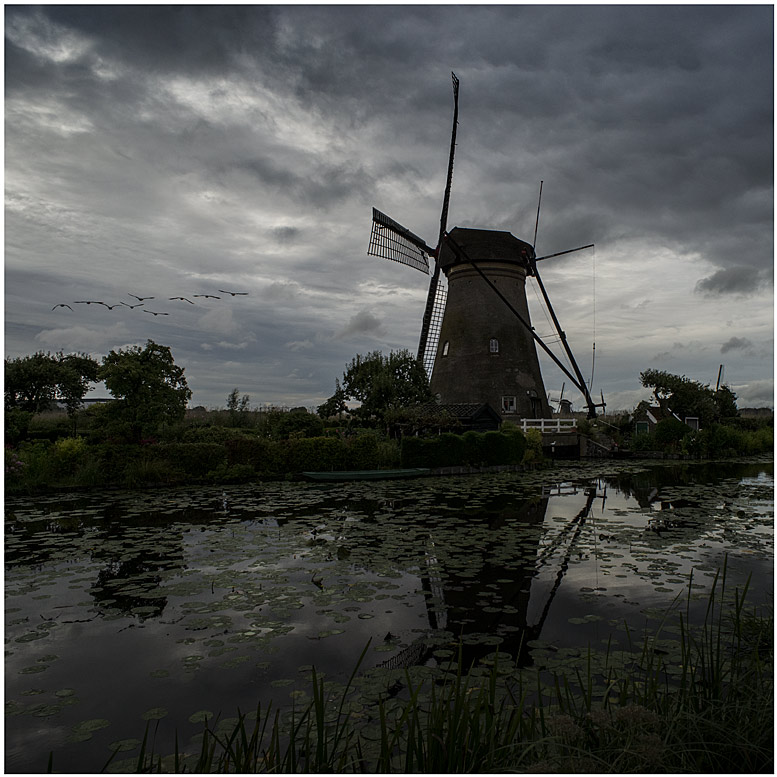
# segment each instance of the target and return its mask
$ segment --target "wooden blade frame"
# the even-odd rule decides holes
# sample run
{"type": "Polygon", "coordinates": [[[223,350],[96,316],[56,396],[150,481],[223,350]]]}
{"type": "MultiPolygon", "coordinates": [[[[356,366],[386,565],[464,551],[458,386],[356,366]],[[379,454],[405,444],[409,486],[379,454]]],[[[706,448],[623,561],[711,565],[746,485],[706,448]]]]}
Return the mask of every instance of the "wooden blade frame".
{"type": "Polygon", "coordinates": [[[442,321],[444,314],[447,297],[447,285],[443,277],[437,284],[428,333],[423,356],[423,365],[429,378],[431,378],[438,345],[442,321]]]}
{"type": "Polygon", "coordinates": [[[422,323],[422,327],[417,354],[417,359],[423,363],[427,348],[427,341],[438,287],[440,268],[438,261],[439,251],[447,229],[447,219],[452,181],[458,119],[459,79],[451,72],[454,97],[454,109],[447,176],[440,221],[440,229],[438,238],[437,247],[434,252],[435,264],[431,279],[422,323]]]}
{"type": "Polygon", "coordinates": [[[375,208],[373,208],[372,228],[368,251],[368,255],[384,258],[412,267],[424,273],[429,275],[429,259],[433,251],[423,240],[401,225],[375,208]]]}

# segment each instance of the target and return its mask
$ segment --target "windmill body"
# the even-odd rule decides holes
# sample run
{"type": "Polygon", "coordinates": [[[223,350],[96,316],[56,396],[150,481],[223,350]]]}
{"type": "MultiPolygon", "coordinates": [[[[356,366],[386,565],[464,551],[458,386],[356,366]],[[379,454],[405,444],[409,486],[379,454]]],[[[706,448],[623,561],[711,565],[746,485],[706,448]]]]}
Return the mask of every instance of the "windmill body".
{"type": "Polygon", "coordinates": [[[517,325],[515,315],[494,292],[488,280],[498,289],[526,322],[530,322],[525,290],[526,277],[531,271],[532,246],[508,232],[455,227],[440,251],[440,266],[448,281],[447,299],[439,335],[431,380],[431,389],[444,404],[487,402],[507,420],[525,418],[550,418],[551,412],[547,400],[534,341],[528,328],[517,325]],[[458,254],[451,248],[452,244],[463,250],[458,254]]]}

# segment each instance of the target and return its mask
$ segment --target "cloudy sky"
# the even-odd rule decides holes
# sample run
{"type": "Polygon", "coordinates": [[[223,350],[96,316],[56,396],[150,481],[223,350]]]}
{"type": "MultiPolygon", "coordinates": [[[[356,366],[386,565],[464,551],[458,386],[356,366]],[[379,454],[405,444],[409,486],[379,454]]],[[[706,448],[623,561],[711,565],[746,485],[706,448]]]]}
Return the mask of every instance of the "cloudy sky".
{"type": "MultiPolygon", "coordinates": [[[[652,367],[715,385],[720,365],[741,406],[773,406],[773,6],[122,6],[5,6],[5,349],[10,358],[42,351],[87,351],[96,357],[150,339],[170,347],[193,392],[192,405],[221,407],[234,386],[253,403],[314,407],[326,398],[354,354],[416,348],[428,279],[413,269],[366,255],[373,205],[435,244],[446,171],[452,111],[451,70],[461,81],[458,144],[448,225],[500,229],[532,242],[540,180],[544,181],[537,251],[546,254],[594,242],[595,248],[542,262],[543,279],[583,373],[612,409],[631,409],[645,394],[638,373],[652,367]],[[140,308],[72,304],[80,300],[134,303],[130,294],[155,297],[140,308]],[[249,292],[234,298],[217,290],[249,292]]],[[[542,358],[546,390],[581,402],[558,367],[542,358]]],[[[551,333],[532,282],[527,287],[533,321],[540,335],[551,333]]]]}

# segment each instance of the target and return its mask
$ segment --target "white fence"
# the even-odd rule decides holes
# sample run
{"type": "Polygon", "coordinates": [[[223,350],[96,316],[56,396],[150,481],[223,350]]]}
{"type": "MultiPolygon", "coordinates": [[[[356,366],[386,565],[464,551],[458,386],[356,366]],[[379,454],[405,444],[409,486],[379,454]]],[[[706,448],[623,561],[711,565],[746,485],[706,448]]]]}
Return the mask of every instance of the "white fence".
{"type": "Polygon", "coordinates": [[[521,419],[520,423],[522,431],[526,432],[529,429],[536,429],[543,433],[566,433],[575,432],[577,428],[577,421],[573,418],[558,418],[556,419],[521,419]]]}

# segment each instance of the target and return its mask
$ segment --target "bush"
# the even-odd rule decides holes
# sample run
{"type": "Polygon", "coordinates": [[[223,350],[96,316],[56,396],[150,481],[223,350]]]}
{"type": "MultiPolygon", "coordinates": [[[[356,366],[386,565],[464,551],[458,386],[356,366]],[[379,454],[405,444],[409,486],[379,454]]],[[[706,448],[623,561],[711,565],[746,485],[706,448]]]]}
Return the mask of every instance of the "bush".
{"type": "Polygon", "coordinates": [[[236,464],[229,466],[226,462],[222,462],[217,468],[207,473],[207,479],[216,483],[242,483],[249,482],[256,478],[256,472],[253,467],[247,464],[236,464]]]}
{"type": "Polygon", "coordinates": [[[535,465],[543,461],[542,440],[542,433],[537,429],[528,429],[525,435],[525,441],[524,452],[522,462],[528,465],[535,465]]]}
{"type": "Polygon", "coordinates": [[[344,470],[346,462],[345,449],[341,441],[328,437],[316,437],[312,438],[290,439],[284,444],[285,456],[285,471],[289,472],[314,471],[325,471],[344,470]]]}
{"type": "Polygon", "coordinates": [[[122,484],[128,488],[136,488],[149,485],[175,485],[185,481],[185,473],[165,460],[159,459],[152,455],[144,455],[127,463],[122,474],[122,484]]]}
{"type": "Polygon", "coordinates": [[[488,457],[486,443],[486,439],[483,434],[473,431],[467,431],[462,436],[462,456],[464,461],[471,466],[482,466],[486,461],[488,457]]]}
{"type": "Polygon", "coordinates": [[[672,450],[676,448],[678,443],[692,430],[683,422],[675,418],[666,418],[659,421],[656,426],[654,434],[654,438],[659,447],[666,450],[672,450]]]}
{"type": "Polygon", "coordinates": [[[227,453],[224,445],[215,443],[166,443],[153,446],[154,457],[159,460],[167,462],[169,466],[182,471],[187,475],[200,478],[226,461],[227,453]]]}
{"type": "MultiPolygon", "coordinates": [[[[470,431],[461,436],[448,432],[432,438],[407,437],[402,439],[401,450],[401,461],[403,467],[437,467],[518,464],[523,460],[527,442],[522,432],[516,429],[499,432],[493,431],[482,433],[470,431]]],[[[541,459],[541,435],[537,432],[539,436],[540,455],[541,459]]]]}
{"type": "Polygon", "coordinates": [[[255,439],[255,435],[249,436],[242,431],[221,426],[189,426],[183,430],[178,441],[189,443],[216,443],[223,444],[230,440],[247,438],[250,439],[255,439]]]}
{"type": "Polygon", "coordinates": [[[225,442],[228,467],[240,464],[247,464],[257,471],[272,474],[279,474],[285,472],[285,453],[281,443],[253,436],[243,436],[230,439],[225,442]]]}
{"type": "Polygon", "coordinates": [[[30,412],[15,409],[13,410],[7,410],[5,414],[5,438],[6,444],[16,445],[27,436],[29,426],[34,414],[30,412]]]}
{"type": "Polygon", "coordinates": [[[345,468],[354,470],[375,469],[379,468],[378,455],[378,449],[382,436],[373,431],[366,430],[346,440],[345,445],[345,468]]]}
{"type": "Polygon", "coordinates": [[[313,438],[323,435],[324,427],[323,421],[319,416],[301,411],[285,412],[273,411],[267,413],[264,419],[264,427],[265,435],[273,440],[282,440],[292,438],[313,438]]]}

